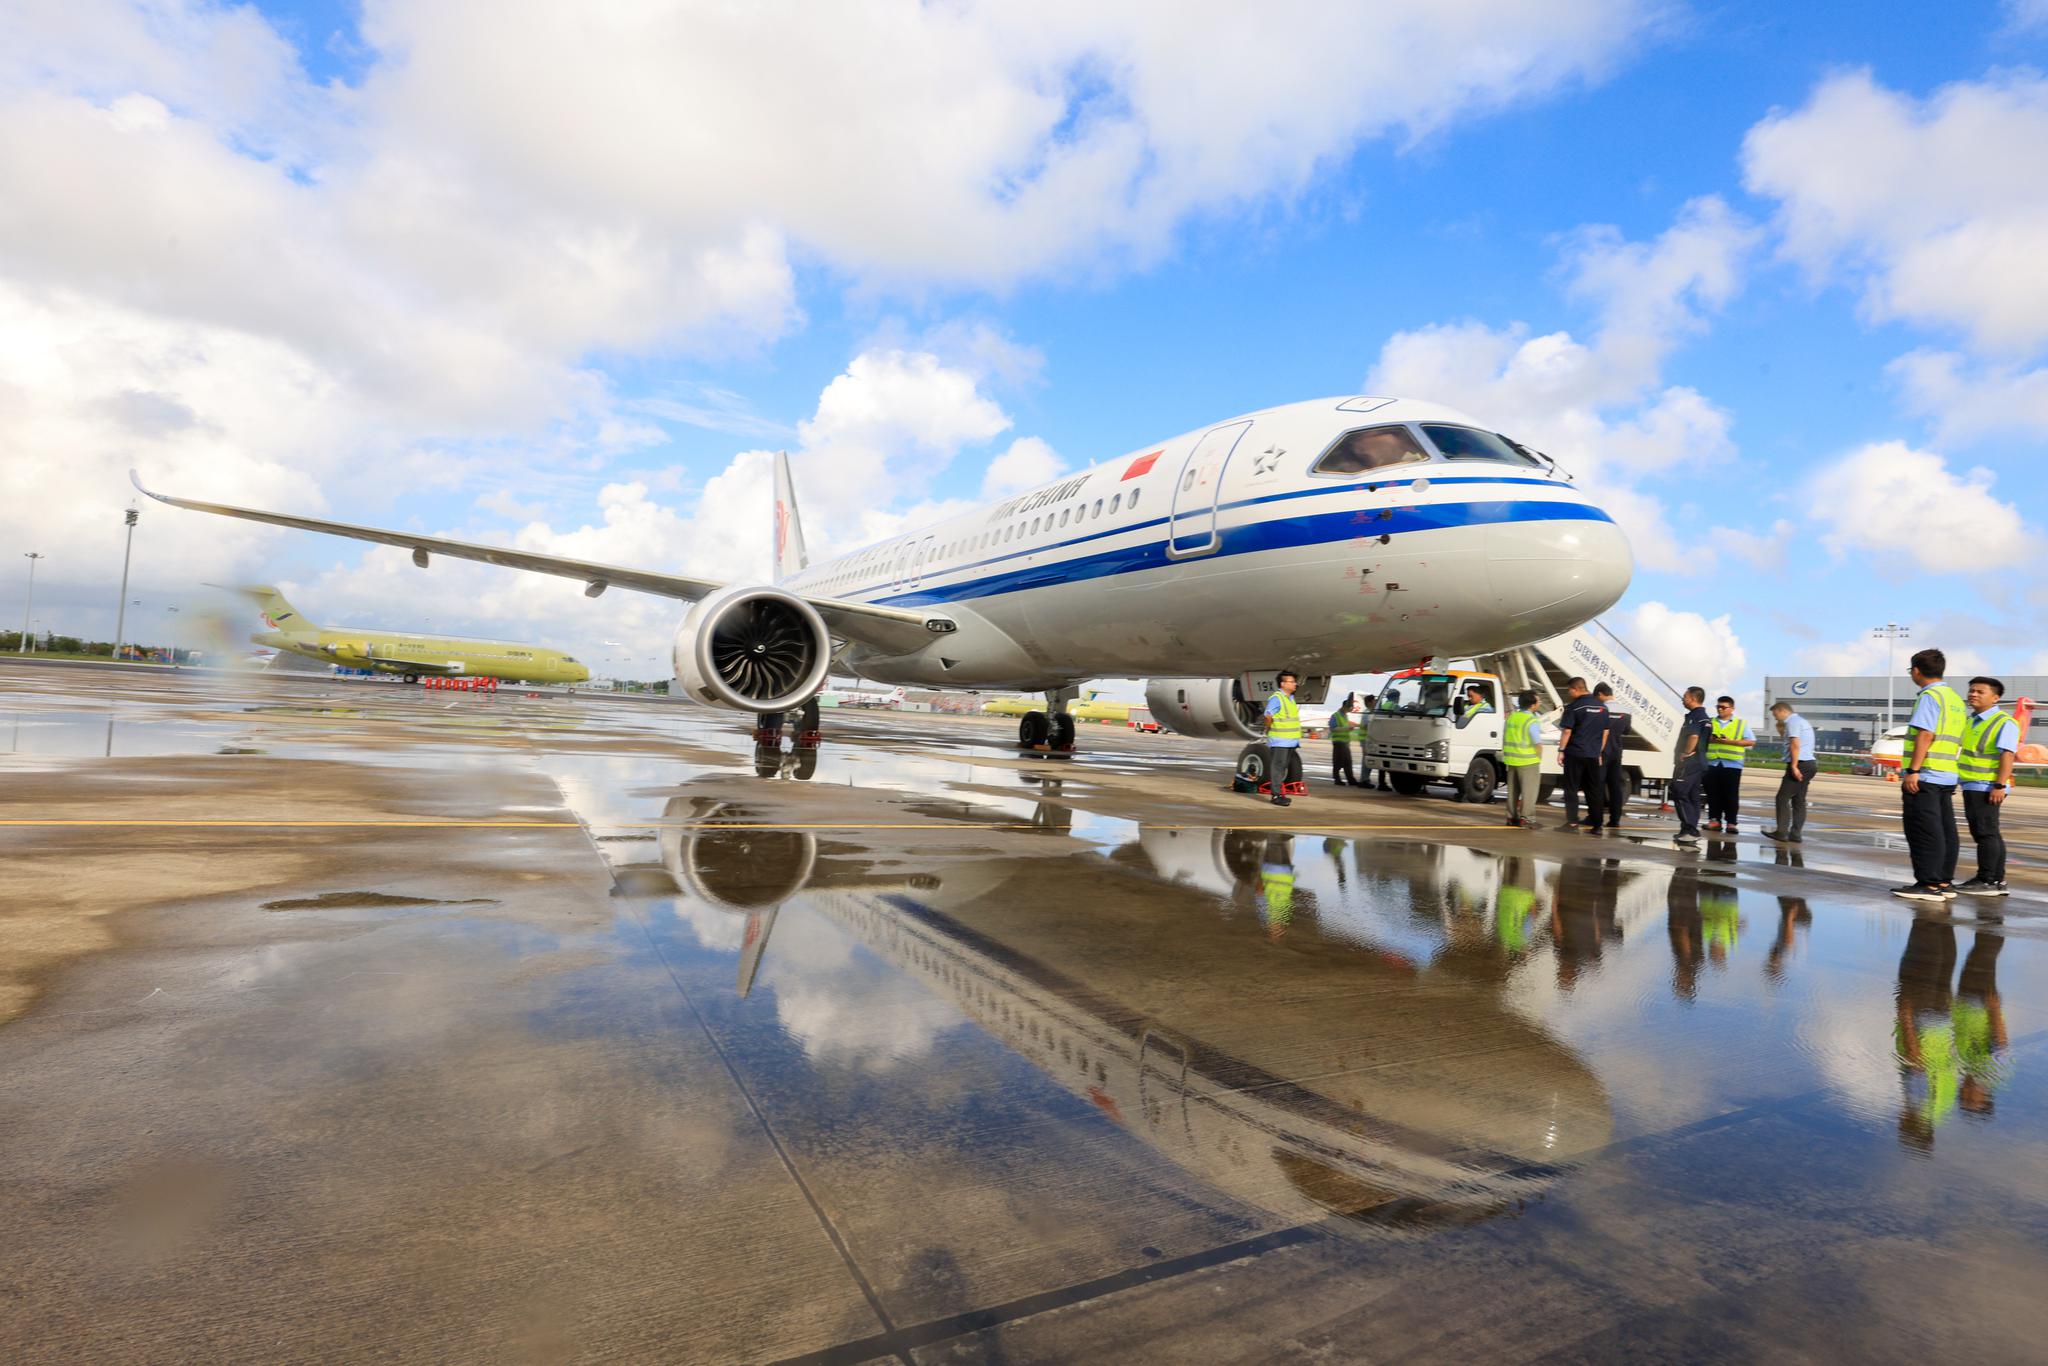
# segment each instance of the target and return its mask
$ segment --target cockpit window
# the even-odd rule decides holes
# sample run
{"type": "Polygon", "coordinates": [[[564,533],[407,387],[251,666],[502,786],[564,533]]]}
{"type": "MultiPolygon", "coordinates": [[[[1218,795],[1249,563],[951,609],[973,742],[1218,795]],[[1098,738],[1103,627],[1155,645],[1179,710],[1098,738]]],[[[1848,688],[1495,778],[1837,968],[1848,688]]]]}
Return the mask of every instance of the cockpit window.
{"type": "Polygon", "coordinates": [[[1485,459],[1534,467],[1538,462],[1505,438],[1480,429],[1442,424],[1424,424],[1422,429],[1445,457],[1452,459],[1485,459]]]}
{"type": "Polygon", "coordinates": [[[1330,475],[1352,475],[1399,464],[1424,461],[1430,458],[1407,427],[1399,425],[1389,425],[1350,432],[1339,438],[1312,468],[1311,473],[1330,475]]]}

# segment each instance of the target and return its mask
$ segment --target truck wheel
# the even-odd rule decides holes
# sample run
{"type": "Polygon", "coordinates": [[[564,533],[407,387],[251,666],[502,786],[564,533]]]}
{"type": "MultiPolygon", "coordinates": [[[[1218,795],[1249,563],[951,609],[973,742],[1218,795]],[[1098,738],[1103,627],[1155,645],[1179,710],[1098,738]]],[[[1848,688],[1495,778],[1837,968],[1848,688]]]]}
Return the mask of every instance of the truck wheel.
{"type": "Polygon", "coordinates": [[[1537,805],[1548,805],[1557,790],[1559,779],[1552,776],[1544,776],[1539,779],[1539,786],[1537,800],[1537,805]]]}
{"type": "Polygon", "coordinates": [[[1456,793],[1457,799],[1467,803],[1484,804],[1492,801],[1498,784],[1498,775],[1490,759],[1483,755],[1473,757],[1467,772],[1459,783],[1456,793]]]}
{"type": "Polygon", "coordinates": [[[1019,746],[1027,748],[1033,748],[1048,743],[1051,731],[1051,722],[1046,713],[1039,711],[1026,712],[1019,722],[1019,746]]]}
{"type": "Polygon", "coordinates": [[[1389,775],[1394,791],[1399,795],[1412,797],[1421,794],[1425,784],[1421,775],[1409,773],[1393,773],[1389,775]]]}

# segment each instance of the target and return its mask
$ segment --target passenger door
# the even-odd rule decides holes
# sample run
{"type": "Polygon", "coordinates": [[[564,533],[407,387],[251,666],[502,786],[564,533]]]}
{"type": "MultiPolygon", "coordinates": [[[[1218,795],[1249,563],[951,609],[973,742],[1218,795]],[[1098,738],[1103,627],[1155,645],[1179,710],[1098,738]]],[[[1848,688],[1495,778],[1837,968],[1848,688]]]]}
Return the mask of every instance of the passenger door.
{"type": "Polygon", "coordinates": [[[1205,435],[1188,454],[1174,489],[1167,544],[1168,558],[1189,558],[1215,552],[1218,545],[1216,513],[1224,472],[1231,455],[1252,422],[1248,420],[1217,427],[1205,435]]]}

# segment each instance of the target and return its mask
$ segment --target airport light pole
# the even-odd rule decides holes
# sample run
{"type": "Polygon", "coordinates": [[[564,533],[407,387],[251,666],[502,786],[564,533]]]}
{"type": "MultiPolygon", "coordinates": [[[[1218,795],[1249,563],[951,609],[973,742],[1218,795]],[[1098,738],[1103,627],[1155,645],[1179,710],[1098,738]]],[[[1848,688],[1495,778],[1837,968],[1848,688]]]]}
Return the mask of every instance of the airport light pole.
{"type": "Polygon", "coordinates": [[[46,557],[38,552],[24,552],[24,557],[30,560],[27,595],[24,614],[24,622],[18,648],[18,654],[26,654],[28,650],[30,624],[32,615],[33,586],[37,560],[46,557]]]}
{"type": "Polygon", "coordinates": [[[126,541],[119,599],[117,603],[117,624],[111,659],[118,662],[124,640],[126,597],[128,584],[134,531],[139,519],[139,510],[132,504],[125,512],[126,541]]]}
{"type": "Polygon", "coordinates": [[[1888,732],[1892,725],[1896,681],[1895,662],[1896,642],[1910,637],[1910,629],[1892,622],[1872,631],[1873,638],[1884,638],[1887,642],[1887,697],[1883,725],[1884,731],[1888,732]]]}
{"type": "Polygon", "coordinates": [[[170,636],[169,662],[174,669],[178,663],[177,659],[178,647],[177,614],[180,609],[176,606],[169,606],[165,609],[170,616],[169,632],[170,636]]]}

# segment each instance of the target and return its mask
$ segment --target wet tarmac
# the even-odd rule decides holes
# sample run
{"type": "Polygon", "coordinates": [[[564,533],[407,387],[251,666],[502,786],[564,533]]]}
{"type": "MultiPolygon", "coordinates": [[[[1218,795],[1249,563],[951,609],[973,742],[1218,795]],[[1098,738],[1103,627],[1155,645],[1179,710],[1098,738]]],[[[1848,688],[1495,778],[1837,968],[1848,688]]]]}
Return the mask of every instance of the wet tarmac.
{"type": "Polygon", "coordinates": [[[830,716],[822,752],[756,757],[744,721],[657,700],[433,693],[375,682],[0,667],[0,1359],[904,1361],[2037,1360],[2048,1280],[2048,883],[2048,799],[2022,792],[2009,807],[2018,894],[1925,912],[1884,895],[1902,873],[1890,786],[1823,780],[1806,844],[1782,850],[1749,833],[1684,855],[1648,805],[1610,837],[1504,830],[1498,808],[1315,788],[1286,813],[1223,791],[1233,747],[1084,727],[1081,758],[1018,756],[997,721],[881,713],[830,716]]]}

